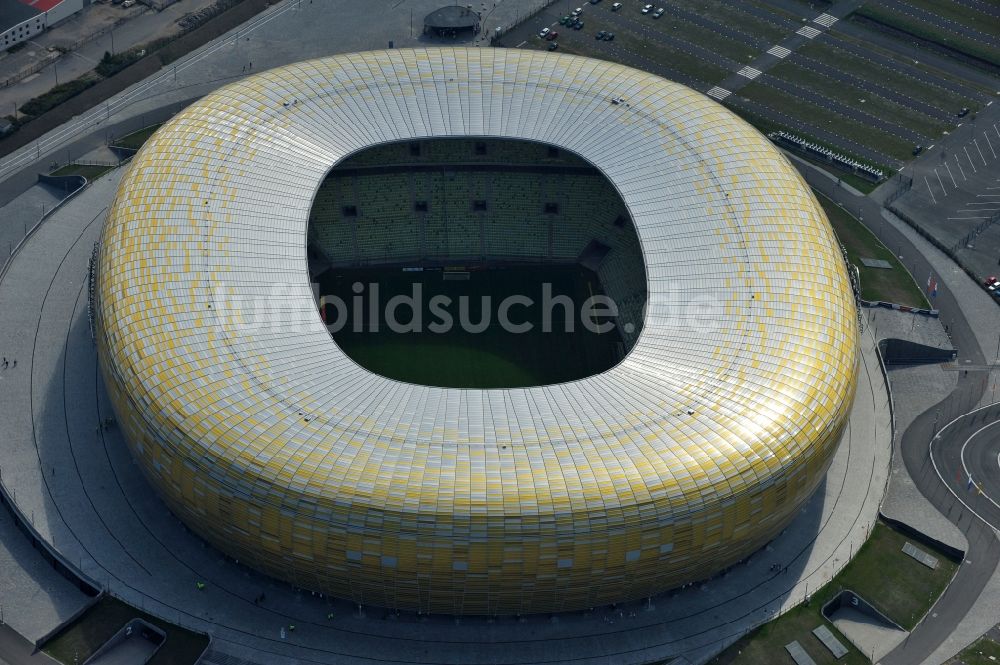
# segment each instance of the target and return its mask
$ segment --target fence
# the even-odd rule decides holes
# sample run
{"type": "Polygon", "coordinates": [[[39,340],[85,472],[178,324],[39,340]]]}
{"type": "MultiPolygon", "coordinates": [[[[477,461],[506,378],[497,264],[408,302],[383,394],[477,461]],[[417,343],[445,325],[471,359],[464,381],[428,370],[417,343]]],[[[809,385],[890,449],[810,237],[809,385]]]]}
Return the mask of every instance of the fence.
{"type": "Polygon", "coordinates": [[[1000,211],[996,211],[986,220],[978,225],[963,238],[955,243],[949,248],[948,252],[952,254],[957,253],[960,249],[965,248],[974,249],[977,237],[993,224],[1000,220],[1000,211]]]}
{"type": "Polygon", "coordinates": [[[503,36],[523,23],[533,18],[553,4],[557,0],[545,0],[536,9],[523,16],[518,15],[512,24],[505,26],[498,26],[493,32],[490,37],[490,46],[503,46],[498,42],[503,36]]]}
{"type": "Polygon", "coordinates": [[[0,84],[0,89],[8,87],[17,83],[48,66],[61,56],[56,53],[48,53],[42,59],[38,60],[14,73],[0,84]]]}
{"type": "Polygon", "coordinates": [[[884,207],[888,207],[895,201],[912,189],[912,177],[905,176],[902,174],[896,174],[897,188],[884,200],[883,205],[884,207]]]}

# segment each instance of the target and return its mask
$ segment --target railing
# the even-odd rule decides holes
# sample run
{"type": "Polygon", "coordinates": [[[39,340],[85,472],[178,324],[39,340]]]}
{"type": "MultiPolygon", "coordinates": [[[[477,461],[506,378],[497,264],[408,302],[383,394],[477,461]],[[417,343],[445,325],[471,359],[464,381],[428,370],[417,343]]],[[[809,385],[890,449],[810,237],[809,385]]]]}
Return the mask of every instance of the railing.
{"type": "Polygon", "coordinates": [[[902,174],[897,174],[896,178],[897,182],[897,186],[894,192],[887,197],[883,202],[883,206],[887,207],[906,193],[911,190],[913,178],[902,174]]]}
{"type": "Polygon", "coordinates": [[[976,238],[1000,219],[1000,211],[996,211],[986,220],[978,225],[962,239],[953,244],[948,251],[953,254],[964,248],[974,249],[976,238]]]}

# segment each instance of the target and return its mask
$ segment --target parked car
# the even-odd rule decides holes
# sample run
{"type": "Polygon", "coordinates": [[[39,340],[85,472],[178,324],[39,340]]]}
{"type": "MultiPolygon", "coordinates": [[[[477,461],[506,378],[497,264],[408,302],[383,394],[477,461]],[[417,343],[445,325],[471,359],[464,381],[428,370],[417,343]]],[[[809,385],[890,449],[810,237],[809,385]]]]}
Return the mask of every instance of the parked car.
{"type": "Polygon", "coordinates": [[[599,3],[601,1],[599,0],[590,0],[590,4],[595,5],[599,3]]]}
{"type": "Polygon", "coordinates": [[[571,12],[571,16],[576,17],[580,17],[578,16],[582,15],[583,11],[582,7],[578,7],[571,12]]]}
{"type": "Polygon", "coordinates": [[[957,114],[958,117],[965,117],[970,111],[971,110],[967,107],[962,107],[957,114]]]}
{"type": "Polygon", "coordinates": [[[545,39],[549,41],[555,40],[558,36],[559,33],[556,31],[551,31],[546,35],[545,39]]]}
{"type": "Polygon", "coordinates": [[[994,276],[990,276],[985,279],[983,283],[987,290],[991,292],[997,291],[997,289],[1000,289],[1000,281],[994,276]]]}
{"type": "Polygon", "coordinates": [[[566,25],[570,24],[573,20],[572,16],[565,16],[561,17],[559,21],[560,25],[566,25]]]}
{"type": "Polygon", "coordinates": [[[539,37],[542,38],[546,38],[547,36],[550,32],[550,28],[547,27],[542,29],[539,33],[539,37]]]}
{"type": "Polygon", "coordinates": [[[603,40],[606,33],[604,30],[597,32],[595,35],[595,39],[598,40],[603,40]]]}
{"type": "Polygon", "coordinates": [[[656,10],[653,14],[653,18],[658,19],[664,14],[665,10],[663,7],[656,9],[656,10]]]}
{"type": "Polygon", "coordinates": [[[642,14],[647,14],[651,11],[652,11],[654,7],[650,4],[645,4],[647,5],[644,5],[641,11],[642,14]]]}
{"type": "Polygon", "coordinates": [[[572,25],[573,29],[577,30],[581,30],[584,26],[584,22],[580,20],[578,20],[572,25]]]}
{"type": "Polygon", "coordinates": [[[919,155],[923,150],[923,146],[918,144],[919,145],[915,145],[912,151],[912,155],[915,156],[919,155]]]}
{"type": "Polygon", "coordinates": [[[553,41],[554,42],[549,43],[548,47],[547,48],[548,51],[553,51],[558,49],[558,43],[553,41]]]}
{"type": "Polygon", "coordinates": [[[621,9],[622,7],[622,3],[620,2],[616,2],[612,4],[611,9],[613,11],[617,11],[621,9]]]}
{"type": "Polygon", "coordinates": [[[606,41],[610,41],[614,40],[615,35],[611,32],[606,32],[604,36],[604,40],[606,41]]]}

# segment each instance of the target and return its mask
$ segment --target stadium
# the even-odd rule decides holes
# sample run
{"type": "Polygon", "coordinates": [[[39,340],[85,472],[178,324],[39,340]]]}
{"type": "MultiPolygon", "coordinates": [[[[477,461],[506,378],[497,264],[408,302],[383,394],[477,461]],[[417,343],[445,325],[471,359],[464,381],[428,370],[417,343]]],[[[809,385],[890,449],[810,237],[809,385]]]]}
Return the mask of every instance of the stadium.
{"type": "Polygon", "coordinates": [[[101,368],[135,460],[176,516],[226,554],[294,585],[367,605],[442,614],[503,615],[566,611],[641,598],[711,575],[758,550],[785,527],[822,479],[848,418],[858,375],[857,313],[844,259],[820,206],[795,170],[760,133],[703,95],[648,73],[583,57],[504,49],[425,49],[350,54],[281,67],[224,87],[180,112],[154,135],[127,168],[102,233],[96,269],[94,317],[101,368]],[[326,296],[348,300],[362,282],[385,284],[388,296],[401,295],[418,282],[432,292],[511,295],[544,281],[575,303],[604,294],[619,306],[613,331],[567,335],[396,337],[371,329],[331,334],[326,296]]]}

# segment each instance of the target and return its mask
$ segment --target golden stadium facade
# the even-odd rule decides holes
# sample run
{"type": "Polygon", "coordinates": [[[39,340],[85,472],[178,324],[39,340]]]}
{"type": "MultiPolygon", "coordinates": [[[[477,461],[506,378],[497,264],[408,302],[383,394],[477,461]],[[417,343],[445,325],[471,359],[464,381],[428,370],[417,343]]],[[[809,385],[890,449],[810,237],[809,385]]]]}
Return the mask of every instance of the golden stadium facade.
{"type": "Polygon", "coordinates": [[[495,615],[568,610],[639,598],[710,575],[754,552],[787,525],[824,474],[849,415],[857,373],[857,318],[844,260],[825,215],[800,176],[760,133],[702,94],[645,72],[594,59],[512,49],[458,48],[353,53],[281,67],[228,85],[186,108],[155,133],[128,168],[108,215],[99,248],[95,318],[101,366],[119,418],[140,468],[176,514],[225,554],[298,586],[372,605],[437,613],[495,615]],[[347,358],[322,324],[309,283],[305,240],[312,199],[328,171],[344,157],[367,146],[410,139],[460,136],[518,138],[558,146],[584,157],[607,177],[626,203],[642,246],[649,301],[642,333],[625,359],[607,372],[569,383],[510,390],[461,390],[400,383],[365,371],[347,358]],[[680,322],[682,305],[711,300],[718,324],[709,331],[680,322]],[[249,323],[246,306],[279,312],[249,323]]]}

